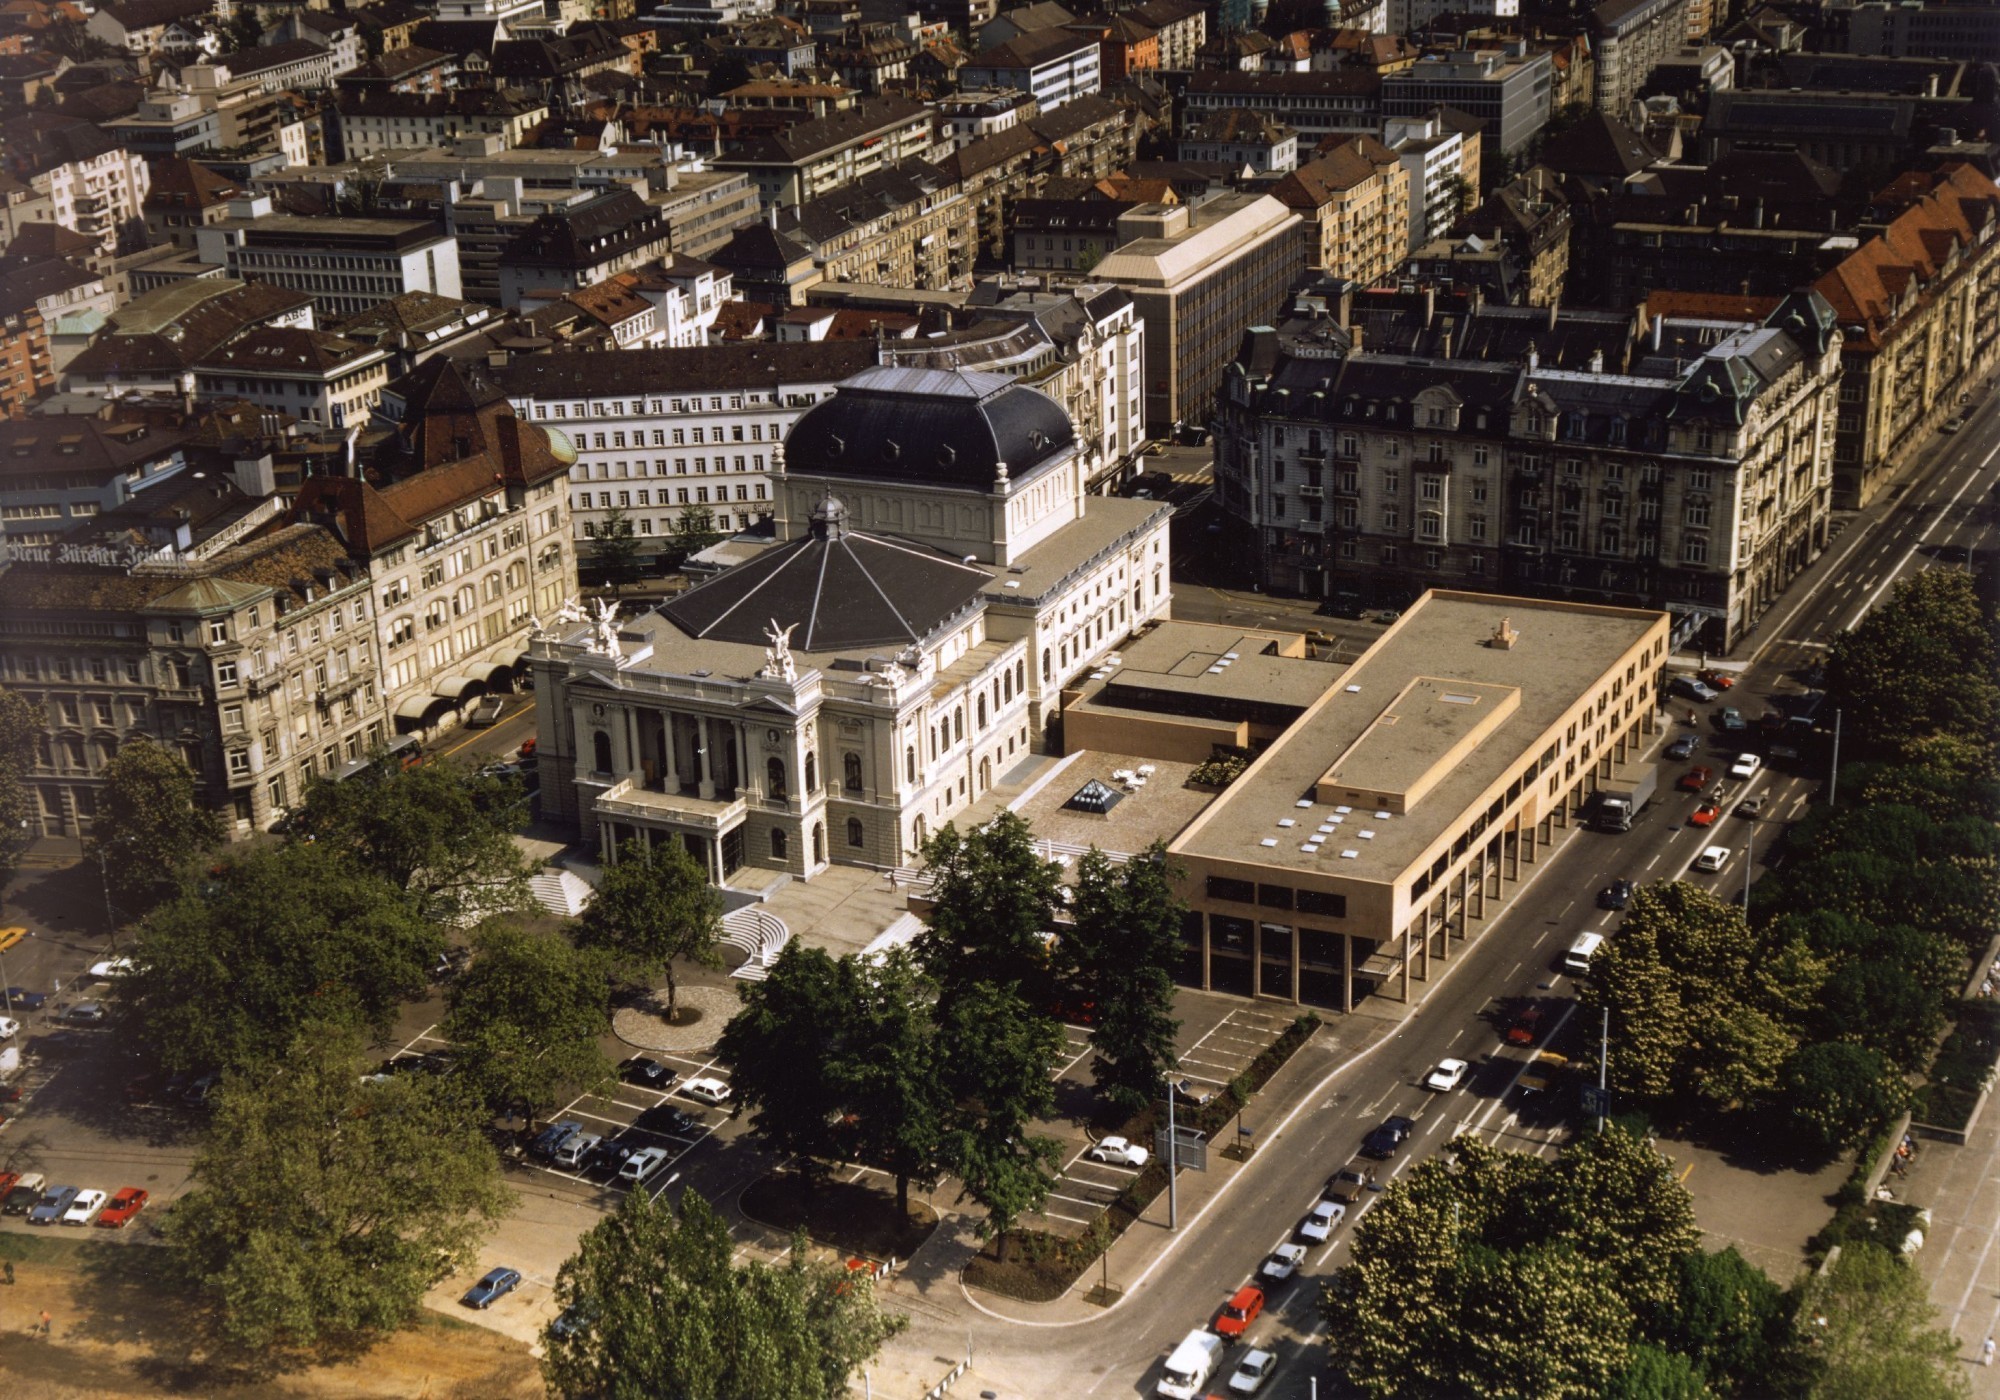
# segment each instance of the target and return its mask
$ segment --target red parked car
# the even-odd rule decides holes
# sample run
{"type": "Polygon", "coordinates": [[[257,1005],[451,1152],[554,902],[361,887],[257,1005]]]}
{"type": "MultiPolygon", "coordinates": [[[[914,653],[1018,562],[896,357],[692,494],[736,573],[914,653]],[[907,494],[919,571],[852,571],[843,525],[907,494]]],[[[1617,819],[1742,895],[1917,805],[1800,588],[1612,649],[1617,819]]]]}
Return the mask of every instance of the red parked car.
{"type": "Polygon", "coordinates": [[[1713,768],[1698,765],[1687,771],[1677,782],[1677,789],[1688,792],[1700,792],[1709,785],[1713,777],[1713,768]]]}
{"type": "Polygon", "coordinates": [[[1542,1034],[1546,1012],[1542,1006],[1531,1004],[1519,1013],[1508,1027],[1504,1037],[1509,1044],[1532,1045],[1538,1042],[1542,1034]]]}
{"type": "Polygon", "coordinates": [[[1717,691],[1724,691],[1732,689],[1736,679],[1729,673],[1712,668],[1697,671],[1697,678],[1717,691]]]}
{"type": "Polygon", "coordinates": [[[1698,827],[1707,827],[1713,824],[1721,814],[1719,806],[1713,803],[1702,803],[1689,816],[1689,824],[1698,827]]]}
{"type": "Polygon", "coordinates": [[[1246,1285],[1240,1289],[1224,1303],[1214,1328],[1219,1336],[1239,1341],[1264,1308],[1266,1295],[1257,1288],[1246,1285]]]}
{"type": "Polygon", "coordinates": [[[145,1206],[150,1194],[144,1189],[128,1186],[118,1190],[98,1216],[95,1223],[100,1227],[121,1228],[128,1224],[145,1206]]]}

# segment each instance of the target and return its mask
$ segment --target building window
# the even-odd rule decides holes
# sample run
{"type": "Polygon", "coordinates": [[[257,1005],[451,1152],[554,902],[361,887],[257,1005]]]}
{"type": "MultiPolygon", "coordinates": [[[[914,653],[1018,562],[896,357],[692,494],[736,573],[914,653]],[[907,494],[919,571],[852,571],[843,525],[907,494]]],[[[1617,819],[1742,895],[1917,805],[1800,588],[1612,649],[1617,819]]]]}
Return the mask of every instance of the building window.
{"type": "Polygon", "coordinates": [[[857,818],[849,818],[846,822],[847,841],[850,847],[858,848],[865,845],[865,829],[862,822],[857,818]]]}
{"type": "Polygon", "coordinates": [[[1682,557],[1683,562],[1691,564],[1706,564],[1708,557],[1708,543],[1705,536],[1690,536],[1683,540],[1682,557]]]}
{"type": "Polygon", "coordinates": [[[773,800],[783,800],[786,795],[786,772],[784,763],[780,758],[772,757],[767,762],[767,796],[773,800]]]}
{"type": "Polygon", "coordinates": [[[853,792],[863,791],[862,762],[859,754],[850,752],[843,755],[843,779],[846,790],[853,792]]]}
{"type": "Polygon", "coordinates": [[[771,856],[775,859],[786,859],[788,852],[788,843],[786,831],[779,828],[773,828],[770,833],[770,842],[771,856]]]}

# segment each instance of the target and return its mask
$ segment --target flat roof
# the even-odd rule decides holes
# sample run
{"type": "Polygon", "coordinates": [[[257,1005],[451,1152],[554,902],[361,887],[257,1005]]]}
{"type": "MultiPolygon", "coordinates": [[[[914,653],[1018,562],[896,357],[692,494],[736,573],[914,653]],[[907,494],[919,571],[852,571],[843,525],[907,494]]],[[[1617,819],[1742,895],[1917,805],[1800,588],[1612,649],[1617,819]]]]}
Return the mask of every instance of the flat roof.
{"type": "Polygon", "coordinates": [[[1468,809],[1533,755],[1530,751],[1652,630],[1664,624],[1664,613],[1434,590],[1409,610],[1172,845],[1176,854],[1351,881],[1392,883],[1463,818],[1468,809]],[[1428,780],[1403,812],[1383,799],[1428,780]],[[1487,644],[1505,623],[1518,635],[1510,649],[1487,644]],[[1456,753],[1474,727],[1485,724],[1475,747],[1456,753]]]}
{"type": "Polygon", "coordinates": [[[1305,710],[1344,674],[1345,668],[1332,663],[1276,654],[1269,649],[1299,639],[1297,634],[1167,620],[1120,650],[1120,662],[1104,681],[1085,689],[1097,704],[1140,710],[1155,708],[1142,701],[1143,694],[1246,700],[1305,710]]]}
{"type": "Polygon", "coordinates": [[[1085,496],[1083,515],[1025,551],[1011,567],[993,567],[995,580],[983,590],[985,597],[1000,603],[1035,601],[1102,553],[1116,546],[1125,536],[1147,524],[1154,516],[1171,514],[1172,506],[1151,500],[1085,496]]]}

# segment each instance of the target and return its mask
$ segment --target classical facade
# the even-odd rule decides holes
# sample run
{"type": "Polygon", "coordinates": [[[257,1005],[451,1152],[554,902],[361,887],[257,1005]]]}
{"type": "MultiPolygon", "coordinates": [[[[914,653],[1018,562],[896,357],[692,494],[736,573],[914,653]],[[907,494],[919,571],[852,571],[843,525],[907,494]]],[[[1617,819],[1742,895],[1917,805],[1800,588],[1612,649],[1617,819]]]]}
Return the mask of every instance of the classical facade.
{"type": "Polygon", "coordinates": [[[1835,504],[1846,510],[1866,507],[1894,482],[1940,421],[1961,410],[1960,401],[2000,360],[2000,186],[1969,165],[1955,165],[1932,176],[1906,176],[1887,192],[1905,204],[1883,229],[1814,284],[1837,314],[1843,339],[1834,475],[1835,504]]]}
{"type": "Polygon", "coordinates": [[[642,618],[559,620],[533,643],[545,807],[608,853],[632,840],[682,842],[718,881],[779,871],[807,879],[834,862],[894,867],[912,864],[922,843],[1041,742],[1065,684],[1091,669],[1169,605],[1166,507],[1086,495],[1072,427],[1055,401],[999,375],[878,367],[858,375],[793,426],[779,502],[777,545],[642,618]]]}
{"type": "Polygon", "coordinates": [[[1250,333],[1224,379],[1216,438],[1218,500],[1252,533],[1268,588],[1399,607],[1428,587],[1452,585],[1626,606],[1663,607],[1713,650],[1732,647],[1827,544],[1840,342],[1831,306],[1812,292],[1785,298],[1762,322],[1722,316],[1640,317],[1635,325],[1605,314],[1488,307],[1441,318],[1427,311],[1401,340],[1371,322],[1362,344],[1330,315],[1250,333]]]}

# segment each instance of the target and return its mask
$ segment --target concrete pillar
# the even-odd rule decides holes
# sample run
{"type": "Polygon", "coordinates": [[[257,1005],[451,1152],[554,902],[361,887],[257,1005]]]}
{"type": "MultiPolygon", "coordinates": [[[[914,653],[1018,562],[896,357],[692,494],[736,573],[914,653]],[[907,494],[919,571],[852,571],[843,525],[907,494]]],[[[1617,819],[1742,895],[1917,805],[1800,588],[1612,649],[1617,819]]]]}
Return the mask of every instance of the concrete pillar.
{"type": "Polygon", "coordinates": [[[1341,1008],[1344,1013],[1351,1013],[1353,1009],[1353,939],[1351,935],[1341,934],[1342,958],[1341,985],[1341,1008]]]}
{"type": "Polygon", "coordinates": [[[671,711],[659,713],[660,744],[662,752],[662,789],[669,793],[679,793],[679,780],[675,750],[675,717],[671,711]]]}
{"type": "Polygon", "coordinates": [[[698,794],[702,800],[713,800],[715,796],[714,767],[712,754],[710,748],[713,738],[708,716],[697,716],[697,756],[699,761],[698,794]]]}

